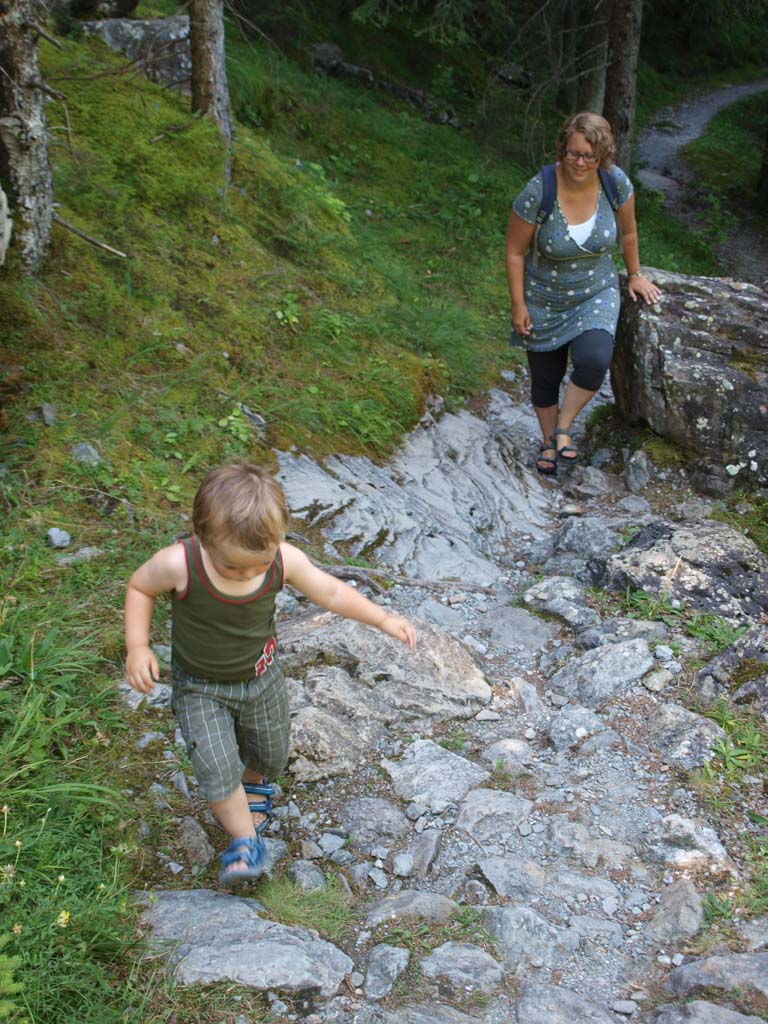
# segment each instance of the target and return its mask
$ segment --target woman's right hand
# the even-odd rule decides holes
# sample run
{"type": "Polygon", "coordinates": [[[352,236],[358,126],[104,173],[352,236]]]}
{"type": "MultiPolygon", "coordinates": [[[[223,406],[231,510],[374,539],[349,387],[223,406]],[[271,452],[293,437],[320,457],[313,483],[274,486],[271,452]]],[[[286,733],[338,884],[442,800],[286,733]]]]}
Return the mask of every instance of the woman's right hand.
{"type": "Polygon", "coordinates": [[[524,303],[519,305],[513,305],[512,310],[512,323],[515,331],[518,335],[527,336],[531,334],[532,324],[530,316],[526,305],[524,303]]]}

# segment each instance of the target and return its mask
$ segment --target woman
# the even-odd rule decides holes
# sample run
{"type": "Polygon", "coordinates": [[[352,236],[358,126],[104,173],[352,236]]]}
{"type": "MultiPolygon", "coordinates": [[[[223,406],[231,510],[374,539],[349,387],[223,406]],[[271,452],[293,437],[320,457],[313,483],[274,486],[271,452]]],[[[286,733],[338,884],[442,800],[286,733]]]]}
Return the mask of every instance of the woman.
{"type": "Polygon", "coordinates": [[[557,195],[552,213],[538,231],[536,259],[531,251],[543,190],[542,172],[532,178],[514,202],[507,233],[506,260],[512,308],[512,342],[526,347],[531,377],[531,399],[544,437],[535,465],[540,474],[554,475],[558,461],[572,463],[579,458],[570,434],[572,421],[599,389],[611,360],[620,304],[618,277],[610,254],[619,224],[630,297],[654,304],[662,293],[641,273],[633,187],[625,173],[612,164],[615,148],[609,123],[596,113],[582,112],[566,120],[556,142],[557,162],[555,166],[557,195]],[[619,206],[615,213],[601,185],[599,168],[610,170],[616,185],[619,206]],[[574,367],[561,404],[558,408],[560,385],[565,375],[569,352],[574,367]]]}

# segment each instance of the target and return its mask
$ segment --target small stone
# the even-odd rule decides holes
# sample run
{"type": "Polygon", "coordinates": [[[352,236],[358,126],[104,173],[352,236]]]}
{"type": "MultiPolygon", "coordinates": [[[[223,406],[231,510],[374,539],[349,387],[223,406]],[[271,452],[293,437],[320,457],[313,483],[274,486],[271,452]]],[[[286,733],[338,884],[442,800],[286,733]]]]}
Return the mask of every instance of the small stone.
{"type": "Polygon", "coordinates": [[[361,973],[357,972],[352,972],[350,975],[350,982],[354,988],[359,988],[363,985],[365,978],[361,973]]]}
{"type": "Polygon", "coordinates": [[[478,721],[499,721],[501,718],[501,714],[489,709],[482,709],[474,718],[478,721]]]}
{"type": "Polygon", "coordinates": [[[536,738],[536,731],[533,727],[528,727],[524,732],[524,737],[529,740],[532,740],[536,738]]]}
{"type": "Polygon", "coordinates": [[[408,878],[414,873],[414,859],[412,855],[408,853],[400,853],[394,857],[393,864],[393,873],[397,876],[403,878],[408,878]]]}
{"type": "Polygon", "coordinates": [[[563,707],[569,703],[569,698],[561,694],[553,693],[550,698],[552,705],[556,707],[563,707]]]}
{"type": "Polygon", "coordinates": [[[49,403],[43,403],[41,407],[41,417],[45,426],[52,426],[56,424],[58,417],[57,409],[56,405],[49,403]]]}
{"type": "Polygon", "coordinates": [[[346,840],[342,837],[326,832],[321,835],[319,839],[318,844],[323,852],[327,855],[329,855],[344,847],[346,840]]]}
{"type": "Polygon", "coordinates": [[[55,527],[50,529],[47,534],[47,541],[50,546],[57,549],[66,548],[71,542],[71,535],[66,531],[55,527]]]}
{"type": "Polygon", "coordinates": [[[632,1000],[618,1000],[612,1006],[613,1013],[614,1012],[624,1016],[632,1016],[636,1011],[638,1007],[637,1003],[632,1000]]]}
{"type": "Polygon", "coordinates": [[[351,850],[343,848],[333,852],[329,859],[338,866],[343,867],[347,866],[355,862],[357,858],[351,850]]]}
{"type": "MultiPolygon", "coordinates": [[[[312,840],[302,840],[301,844],[300,844],[301,856],[303,860],[313,860],[320,859],[324,856],[323,851],[317,843],[312,840]]],[[[283,807],[281,810],[285,810],[283,807]]]]}
{"type": "Polygon", "coordinates": [[[666,645],[660,645],[662,644],[656,646],[654,652],[654,656],[658,661],[666,662],[670,661],[674,656],[674,651],[666,645]]]}
{"type": "Polygon", "coordinates": [[[388,878],[384,871],[378,868],[373,868],[368,871],[368,876],[378,889],[386,889],[388,886],[388,878]]]}
{"type": "Polygon", "coordinates": [[[420,803],[412,802],[406,807],[406,817],[412,821],[416,821],[426,813],[428,809],[426,805],[420,803]]]}
{"type": "Polygon", "coordinates": [[[671,959],[668,955],[664,954],[660,954],[656,959],[658,963],[666,966],[671,965],[671,959]]]}
{"type": "Polygon", "coordinates": [[[74,461],[79,464],[93,466],[98,466],[101,462],[101,458],[96,448],[89,443],[78,443],[73,446],[72,451],[74,461]]]}
{"type": "Polygon", "coordinates": [[[164,734],[159,732],[147,732],[142,735],[135,745],[134,749],[137,751],[142,751],[151,743],[164,740],[165,738],[164,734]]]}
{"type": "Polygon", "coordinates": [[[103,549],[93,546],[86,546],[69,555],[58,556],[56,560],[59,566],[65,567],[82,562],[92,560],[105,554],[103,549]]]}
{"type": "Polygon", "coordinates": [[[662,668],[650,673],[642,679],[642,683],[645,688],[651,692],[661,692],[672,682],[674,675],[666,668],[662,668]]]}
{"type": "Polygon", "coordinates": [[[681,966],[684,962],[684,958],[683,954],[679,953],[672,956],[672,964],[677,967],[681,966]]]}

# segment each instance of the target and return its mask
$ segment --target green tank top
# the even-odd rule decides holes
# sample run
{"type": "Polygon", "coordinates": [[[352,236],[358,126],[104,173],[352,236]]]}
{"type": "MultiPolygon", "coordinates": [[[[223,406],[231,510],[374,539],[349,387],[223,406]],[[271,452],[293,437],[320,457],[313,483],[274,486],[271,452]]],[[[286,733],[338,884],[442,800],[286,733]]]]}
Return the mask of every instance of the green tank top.
{"type": "Polygon", "coordinates": [[[184,548],[188,573],[188,583],[185,592],[172,591],[172,643],[174,659],[191,675],[214,681],[243,681],[261,675],[274,660],[277,653],[275,622],[275,608],[276,596],[283,586],[283,564],[280,549],[257,590],[241,597],[233,597],[218,590],[211,581],[204,566],[199,542],[195,536],[181,541],[184,548]]]}

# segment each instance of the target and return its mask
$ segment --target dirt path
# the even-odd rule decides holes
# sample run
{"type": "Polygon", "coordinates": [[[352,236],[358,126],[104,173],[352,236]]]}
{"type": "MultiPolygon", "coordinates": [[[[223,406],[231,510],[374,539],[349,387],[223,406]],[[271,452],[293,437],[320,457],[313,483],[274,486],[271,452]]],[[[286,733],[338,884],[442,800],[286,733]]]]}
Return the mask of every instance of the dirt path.
{"type": "MultiPolygon", "coordinates": [[[[741,85],[722,87],[659,112],[651,126],[638,138],[637,155],[642,168],[636,176],[645,187],[657,189],[665,194],[665,209],[689,226],[702,226],[706,213],[700,202],[694,174],[679,154],[685,146],[703,133],[712,117],[723,109],[749,96],[768,90],[768,79],[741,85]]],[[[733,226],[717,250],[717,256],[726,274],[737,279],[764,285],[768,277],[768,235],[764,224],[742,223],[733,226]]]]}

